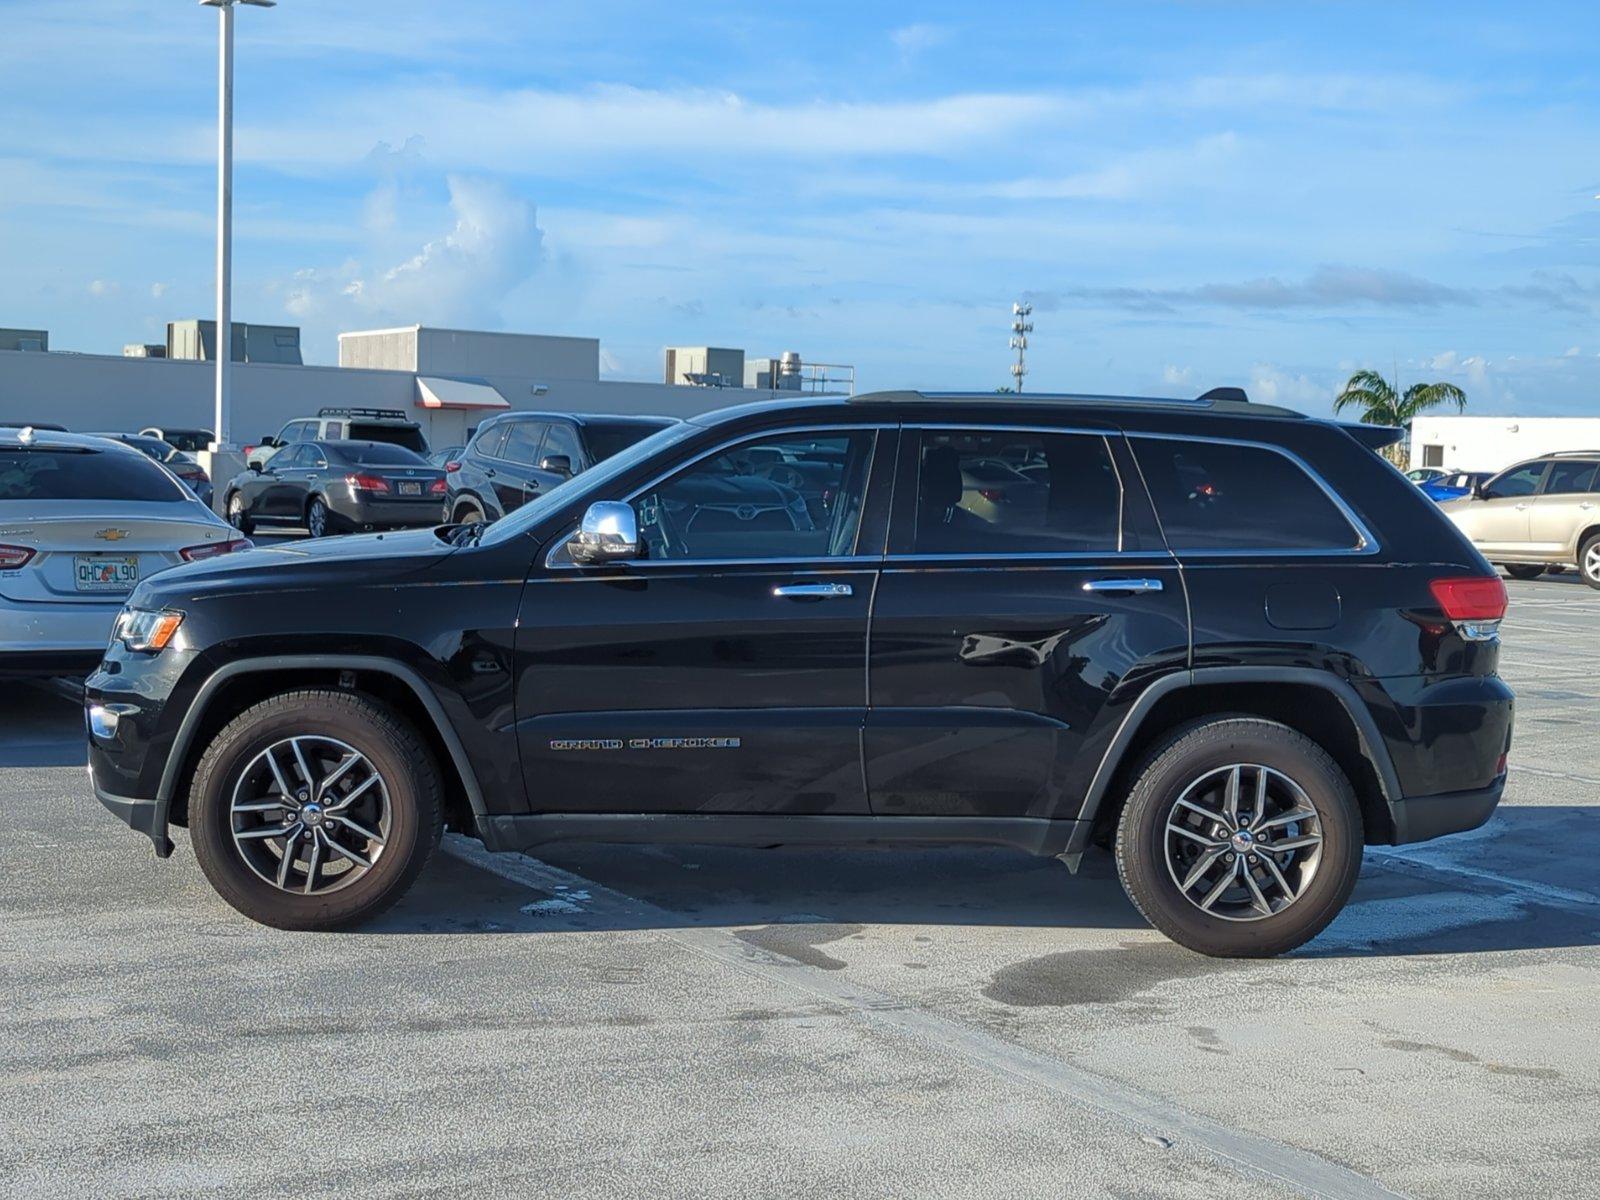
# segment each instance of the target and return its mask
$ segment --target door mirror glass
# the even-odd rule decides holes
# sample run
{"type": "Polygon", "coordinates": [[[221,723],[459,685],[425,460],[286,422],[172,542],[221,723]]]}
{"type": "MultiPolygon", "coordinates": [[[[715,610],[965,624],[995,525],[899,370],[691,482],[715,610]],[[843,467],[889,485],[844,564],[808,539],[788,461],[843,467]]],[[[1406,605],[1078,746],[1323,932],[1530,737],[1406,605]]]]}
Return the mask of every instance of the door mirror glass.
{"type": "Polygon", "coordinates": [[[591,504],[585,513],[579,529],[568,544],[568,553],[574,562],[590,565],[637,558],[639,553],[639,535],[636,515],[631,504],[614,501],[601,501],[591,504]]]}
{"type": "Polygon", "coordinates": [[[571,458],[563,454],[546,455],[540,462],[540,469],[547,472],[569,476],[572,474],[571,458]]]}

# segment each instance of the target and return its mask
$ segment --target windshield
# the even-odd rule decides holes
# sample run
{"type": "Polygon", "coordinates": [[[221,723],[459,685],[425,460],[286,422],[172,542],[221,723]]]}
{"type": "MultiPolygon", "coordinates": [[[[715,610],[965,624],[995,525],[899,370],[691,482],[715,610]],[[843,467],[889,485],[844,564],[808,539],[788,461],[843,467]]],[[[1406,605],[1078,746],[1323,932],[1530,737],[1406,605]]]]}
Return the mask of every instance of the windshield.
{"type": "Polygon", "coordinates": [[[0,449],[0,500],[52,500],[175,501],[188,498],[188,493],[144,458],[119,451],[34,449],[30,450],[0,449]]]}
{"type": "Polygon", "coordinates": [[[687,423],[676,423],[657,432],[577,476],[553,488],[487,527],[481,540],[486,544],[501,542],[523,534],[549,514],[565,506],[576,498],[597,494],[615,479],[660,453],[702,431],[701,427],[687,423]]]}
{"type": "Polygon", "coordinates": [[[663,427],[668,423],[637,421],[619,422],[591,421],[584,424],[584,437],[593,460],[599,462],[610,458],[663,427]]]}

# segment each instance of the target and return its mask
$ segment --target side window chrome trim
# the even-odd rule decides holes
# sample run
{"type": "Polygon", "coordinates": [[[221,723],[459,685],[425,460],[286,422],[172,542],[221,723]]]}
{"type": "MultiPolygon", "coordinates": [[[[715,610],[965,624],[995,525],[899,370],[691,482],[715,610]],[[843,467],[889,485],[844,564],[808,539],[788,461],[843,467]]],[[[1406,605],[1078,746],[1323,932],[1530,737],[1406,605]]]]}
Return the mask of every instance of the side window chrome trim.
{"type": "MultiPolygon", "coordinates": [[[[622,503],[632,504],[635,499],[682,471],[731,448],[759,438],[780,437],[796,434],[834,434],[866,431],[879,435],[898,426],[881,422],[864,424],[786,427],[744,434],[720,443],[656,476],[622,499],[622,503]]],[[[804,565],[819,562],[882,562],[881,555],[838,556],[758,559],[714,559],[630,560],[628,568],[646,566],[652,567],[762,565],[804,565]]],[[[580,565],[567,561],[555,561],[555,557],[578,531],[574,528],[554,542],[544,558],[546,570],[581,570],[580,565]]],[[[879,446],[875,439],[872,452],[875,460],[879,446]]],[[[860,529],[858,524],[855,543],[859,545],[860,529]]],[[[869,459],[867,478],[871,476],[871,463],[869,459]]],[[[862,504],[864,510],[866,497],[863,493],[862,504]]]]}
{"type": "Polygon", "coordinates": [[[1175,556],[1181,559],[1191,557],[1297,557],[1370,556],[1380,553],[1381,548],[1377,538],[1343,498],[1302,457],[1285,447],[1249,439],[1142,432],[1124,433],[1131,444],[1139,439],[1203,443],[1249,447],[1275,453],[1289,460],[1313,482],[1349,524],[1358,544],[1352,547],[1307,548],[1293,547],[1184,548],[1174,550],[1175,556]]]}

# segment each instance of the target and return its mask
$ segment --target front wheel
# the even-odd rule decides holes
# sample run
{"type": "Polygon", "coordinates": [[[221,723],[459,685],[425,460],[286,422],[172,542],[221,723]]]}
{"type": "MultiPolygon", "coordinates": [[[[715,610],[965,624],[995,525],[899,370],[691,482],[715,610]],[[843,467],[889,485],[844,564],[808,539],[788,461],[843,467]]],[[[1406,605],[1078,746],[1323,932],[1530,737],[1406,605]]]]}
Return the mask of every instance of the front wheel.
{"type": "Polygon", "coordinates": [[[1579,573],[1588,585],[1595,588],[1600,588],[1600,534],[1594,534],[1585,540],[1579,551],[1577,566],[1579,573]]]}
{"type": "Polygon", "coordinates": [[[225,505],[228,522],[243,535],[248,536],[254,532],[254,523],[249,515],[241,493],[233,492],[228,497],[225,505]]]}
{"type": "Polygon", "coordinates": [[[192,844],[201,868],[222,899],[253,920],[282,929],[319,930],[338,928],[369,919],[395,903],[413,883],[442,836],[440,780],[431,752],[416,731],[393,711],[363,695],[317,689],[285,693],[256,704],[232,720],[207,747],[196,770],[189,801],[192,844]]]}
{"type": "Polygon", "coordinates": [[[1120,819],[1115,849],[1119,873],[1128,895],[1151,924],[1176,942],[1201,953],[1221,957],[1266,957],[1297,948],[1318,934],[1341,910],[1356,883],[1362,855],[1363,827],[1359,806],[1344,772],[1318,744],[1287,726],[1254,717],[1211,718],[1176,731],[1146,757],[1120,819]]]}

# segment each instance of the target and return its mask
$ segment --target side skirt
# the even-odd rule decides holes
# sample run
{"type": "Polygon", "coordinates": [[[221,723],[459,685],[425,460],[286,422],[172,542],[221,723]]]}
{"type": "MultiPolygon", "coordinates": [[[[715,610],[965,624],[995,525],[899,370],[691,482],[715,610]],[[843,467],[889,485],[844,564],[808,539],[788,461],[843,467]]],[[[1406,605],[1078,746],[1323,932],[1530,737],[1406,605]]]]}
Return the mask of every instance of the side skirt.
{"type": "Polygon", "coordinates": [[[544,844],[568,841],[622,844],[678,843],[728,845],[767,848],[783,845],[897,845],[911,847],[969,844],[1007,846],[1035,856],[1055,856],[1065,851],[1078,821],[1037,818],[1011,818],[842,815],[646,814],[551,814],[482,816],[478,820],[479,836],[489,850],[520,850],[544,844]]]}

